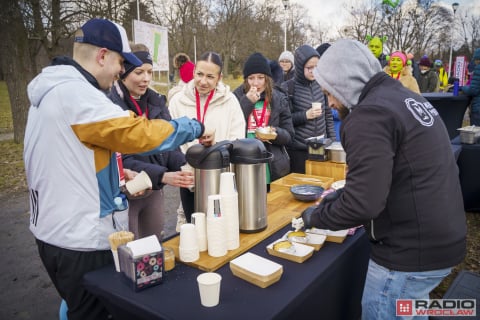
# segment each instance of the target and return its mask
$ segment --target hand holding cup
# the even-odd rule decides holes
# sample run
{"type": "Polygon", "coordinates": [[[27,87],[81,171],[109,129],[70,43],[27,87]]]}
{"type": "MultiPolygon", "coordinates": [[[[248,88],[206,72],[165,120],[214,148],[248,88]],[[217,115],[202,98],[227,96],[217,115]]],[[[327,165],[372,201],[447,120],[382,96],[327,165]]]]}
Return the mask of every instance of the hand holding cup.
{"type": "Polygon", "coordinates": [[[306,113],[307,119],[314,119],[321,116],[323,112],[322,105],[320,102],[312,102],[312,108],[308,109],[306,113]]]}
{"type": "Polygon", "coordinates": [[[199,143],[206,147],[209,147],[215,144],[215,129],[208,129],[206,128],[204,133],[202,137],[199,138],[199,143]]]}

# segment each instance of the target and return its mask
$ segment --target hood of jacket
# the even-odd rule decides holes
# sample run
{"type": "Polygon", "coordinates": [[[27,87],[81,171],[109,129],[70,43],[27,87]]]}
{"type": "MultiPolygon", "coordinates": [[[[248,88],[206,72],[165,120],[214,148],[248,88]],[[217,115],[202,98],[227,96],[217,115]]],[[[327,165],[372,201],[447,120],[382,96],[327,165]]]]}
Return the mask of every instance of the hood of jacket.
{"type": "Polygon", "coordinates": [[[308,84],[312,82],[312,81],[306,79],[304,73],[304,67],[308,60],[313,57],[320,57],[319,53],[312,47],[308,45],[303,45],[296,49],[294,58],[295,64],[295,80],[300,83],[304,84],[308,84]]]}
{"type": "Polygon", "coordinates": [[[95,78],[72,59],[68,57],[57,57],[52,61],[52,65],[47,67],[43,68],[41,73],[34,78],[27,86],[27,91],[28,97],[32,106],[37,107],[39,106],[44,96],[51,90],[60,84],[72,81],[87,81],[97,88],[100,88],[95,78]]]}
{"type": "Polygon", "coordinates": [[[367,46],[355,40],[347,40],[343,39],[337,41],[323,54],[314,71],[315,78],[322,88],[326,90],[342,103],[346,107],[350,109],[358,103],[361,92],[370,79],[379,72],[383,72],[379,61],[371,52],[367,46]]]}

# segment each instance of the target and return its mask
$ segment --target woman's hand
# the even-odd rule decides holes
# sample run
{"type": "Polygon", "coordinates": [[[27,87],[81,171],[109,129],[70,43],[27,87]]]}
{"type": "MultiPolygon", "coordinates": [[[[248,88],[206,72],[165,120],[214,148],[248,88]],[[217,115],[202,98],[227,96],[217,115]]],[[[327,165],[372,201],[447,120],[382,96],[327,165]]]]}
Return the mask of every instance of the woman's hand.
{"type": "Polygon", "coordinates": [[[177,187],[188,188],[193,186],[194,184],[194,176],[192,172],[184,171],[177,171],[175,172],[165,172],[163,176],[162,183],[177,187]]]}
{"type": "Polygon", "coordinates": [[[252,103],[256,103],[260,98],[260,92],[257,91],[257,88],[252,86],[248,92],[246,94],[247,97],[252,103]]]}
{"type": "Polygon", "coordinates": [[[206,147],[209,147],[215,144],[215,129],[211,130],[212,129],[205,129],[204,135],[203,136],[199,138],[199,143],[206,147]]]}
{"type": "Polygon", "coordinates": [[[322,114],[322,109],[320,108],[314,108],[312,107],[306,111],[306,118],[309,120],[314,119],[321,116],[322,114]]]}

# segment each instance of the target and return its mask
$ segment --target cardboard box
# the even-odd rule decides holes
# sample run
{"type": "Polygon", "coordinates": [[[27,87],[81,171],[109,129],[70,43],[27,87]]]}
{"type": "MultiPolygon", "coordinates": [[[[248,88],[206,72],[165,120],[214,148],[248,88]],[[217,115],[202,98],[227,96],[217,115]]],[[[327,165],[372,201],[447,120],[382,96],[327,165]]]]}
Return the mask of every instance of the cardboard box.
{"type": "Polygon", "coordinates": [[[294,185],[301,185],[306,184],[320,186],[324,188],[325,190],[329,188],[334,181],[332,178],[324,176],[311,175],[299,174],[295,173],[291,173],[281,178],[276,180],[271,183],[273,185],[277,185],[287,187],[289,188],[294,185]]]}
{"type": "Polygon", "coordinates": [[[162,247],[160,251],[153,252],[139,256],[133,256],[132,251],[127,245],[123,245],[118,248],[120,270],[124,275],[124,277],[133,290],[137,292],[153,286],[162,283],[164,274],[164,252],[162,247]]]}
{"type": "Polygon", "coordinates": [[[309,175],[328,177],[333,178],[334,181],[343,180],[346,178],[346,174],[348,169],[347,165],[344,163],[338,163],[330,161],[325,161],[321,162],[317,161],[306,160],[305,165],[306,174],[309,175]]]}

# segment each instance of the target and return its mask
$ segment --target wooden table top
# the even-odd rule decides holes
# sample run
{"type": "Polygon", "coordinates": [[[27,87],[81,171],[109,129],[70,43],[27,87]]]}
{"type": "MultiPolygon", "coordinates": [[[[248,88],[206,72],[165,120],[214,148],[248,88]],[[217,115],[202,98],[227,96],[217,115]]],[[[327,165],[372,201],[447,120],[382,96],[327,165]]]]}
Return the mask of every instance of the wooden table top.
{"type": "MultiPolygon", "coordinates": [[[[215,271],[236,257],[244,253],[254,246],[290,223],[293,217],[298,218],[306,208],[314,204],[314,202],[304,202],[296,200],[291,194],[288,186],[271,184],[271,190],[267,196],[267,228],[261,232],[248,234],[244,233],[240,233],[240,247],[234,250],[229,250],[225,256],[219,257],[210,257],[207,252],[200,252],[200,257],[197,261],[187,263],[181,262],[207,272],[215,271]]],[[[170,247],[174,250],[177,262],[179,259],[179,236],[177,236],[163,243],[163,246],[170,247]]]]}

